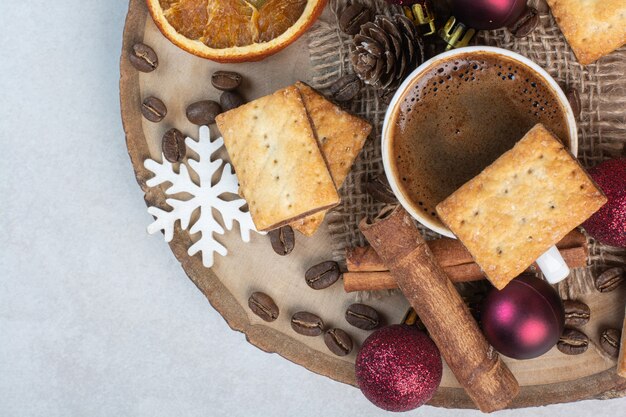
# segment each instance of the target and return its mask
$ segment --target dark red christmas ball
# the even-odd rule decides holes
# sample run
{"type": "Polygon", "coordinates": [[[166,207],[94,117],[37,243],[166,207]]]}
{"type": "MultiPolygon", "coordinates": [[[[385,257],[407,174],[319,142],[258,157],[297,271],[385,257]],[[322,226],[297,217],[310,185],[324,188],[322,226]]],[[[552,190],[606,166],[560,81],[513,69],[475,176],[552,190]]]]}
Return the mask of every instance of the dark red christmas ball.
{"type": "Polygon", "coordinates": [[[359,387],[365,396],[375,405],[385,410],[398,412],[411,410],[422,405],[432,398],[438,387],[442,376],[442,360],[438,349],[432,340],[423,332],[412,326],[400,325],[392,325],[380,329],[371,334],[364,343],[357,357],[356,364],[356,379],[359,387]]]}
{"type": "Polygon", "coordinates": [[[520,17],[527,7],[527,0],[451,0],[452,12],[455,17],[461,22],[475,29],[481,30],[483,29],[487,30],[500,28],[512,24],[520,17]]]}
{"type": "Polygon", "coordinates": [[[590,235],[602,243],[613,246],[626,247],[626,158],[620,158],[606,161],[588,171],[596,183],[603,191],[607,197],[608,201],[602,208],[582,225],[590,235]]]}
{"type": "Polygon", "coordinates": [[[482,329],[487,339],[497,351],[509,357],[517,359],[528,359],[537,357],[545,353],[553,347],[558,341],[564,328],[564,308],[561,299],[556,291],[546,282],[533,276],[522,276],[513,280],[502,290],[493,289],[484,300],[481,312],[482,329]]]}

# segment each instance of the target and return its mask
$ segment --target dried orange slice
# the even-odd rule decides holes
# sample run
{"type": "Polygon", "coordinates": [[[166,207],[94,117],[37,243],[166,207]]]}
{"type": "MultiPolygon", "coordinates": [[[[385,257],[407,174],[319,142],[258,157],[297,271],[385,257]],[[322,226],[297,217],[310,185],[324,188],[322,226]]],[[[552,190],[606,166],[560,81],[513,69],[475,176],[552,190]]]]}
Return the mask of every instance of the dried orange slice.
{"type": "Polygon", "coordinates": [[[146,0],[150,12],[158,28],[173,43],[192,54],[220,62],[238,62],[259,60],[279,51],[297,39],[310,26],[323,10],[328,0],[146,0]]]}

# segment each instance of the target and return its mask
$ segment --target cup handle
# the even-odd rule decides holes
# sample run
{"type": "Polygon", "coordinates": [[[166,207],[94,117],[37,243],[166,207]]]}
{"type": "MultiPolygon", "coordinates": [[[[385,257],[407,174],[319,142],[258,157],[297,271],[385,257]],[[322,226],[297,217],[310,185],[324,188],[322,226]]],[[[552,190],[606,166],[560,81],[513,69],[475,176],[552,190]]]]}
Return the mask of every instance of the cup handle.
{"type": "Polygon", "coordinates": [[[555,245],[553,246],[536,260],[537,263],[547,281],[551,284],[555,284],[563,280],[568,277],[570,270],[568,266],[555,245]]]}

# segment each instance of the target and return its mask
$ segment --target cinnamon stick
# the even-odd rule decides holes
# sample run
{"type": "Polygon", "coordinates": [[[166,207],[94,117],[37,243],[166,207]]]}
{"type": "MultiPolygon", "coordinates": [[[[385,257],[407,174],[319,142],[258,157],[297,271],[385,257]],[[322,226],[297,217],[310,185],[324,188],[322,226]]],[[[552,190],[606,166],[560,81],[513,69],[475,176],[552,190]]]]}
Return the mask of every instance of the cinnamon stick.
{"type": "MultiPolygon", "coordinates": [[[[345,292],[366,291],[388,290],[397,289],[398,285],[392,275],[389,271],[355,272],[343,272],[343,283],[345,292]]],[[[481,280],[486,278],[476,263],[452,266],[442,268],[450,280],[455,283],[481,280]]]]}
{"type": "MultiPolygon", "coordinates": [[[[433,240],[427,242],[438,263],[443,267],[474,263],[472,256],[458,239],[441,238],[433,240]]],[[[566,261],[571,268],[585,267],[588,257],[588,250],[587,239],[581,232],[574,230],[564,237],[556,246],[560,250],[566,261]],[[564,251],[564,249],[579,249],[576,251],[564,251]],[[568,259],[564,256],[569,256],[572,263],[568,262],[568,259]]],[[[355,272],[386,271],[386,268],[375,251],[370,246],[349,248],[346,251],[346,260],[348,271],[355,272]]]]}
{"type": "MultiPolygon", "coordinates": [[[[374,269],[380,269],[384,267],[379,257],[374,265],[373,263],[367,264],[362,263],[357,271],[352,270],[355,260],[348,263],[348,272],[343,274],[343,280],[344,288],[345,292],[386,290],[397,289],[397,285],[388,271],[377,271],[374,269]],[[369,270],[372,272],[365,272],[369,270]]],[[[485,275],[476,263],[468,263],[464,264],[451,266],[442,266],[442,268],[450,280],[455,283],[462,282],[475,281],[485,279],[485,275]]],[[[584,247],[576,247],[560,250],[561,254],[570,268],[575,268],[587,266],[588,254],[588,250],[586,246],[584,247]]],[[[365,249],[370,252],[376,252],[370,247],[358,248],[365,249]]]]}
{"type": "Polygon", "coordinates": [[[512,373],[485,339],[457,291],[440,266],[436,262],[432,253],[409,214],[400,206],[385,208],[372,223],[365,219],[360,224],[361,230],[381,259],[388,268],[402,291],[429,331],[431,337],[454,374],[469,396],[482,412],[490,412],[504,408],[519,393],[519,385],[512,373]]]}

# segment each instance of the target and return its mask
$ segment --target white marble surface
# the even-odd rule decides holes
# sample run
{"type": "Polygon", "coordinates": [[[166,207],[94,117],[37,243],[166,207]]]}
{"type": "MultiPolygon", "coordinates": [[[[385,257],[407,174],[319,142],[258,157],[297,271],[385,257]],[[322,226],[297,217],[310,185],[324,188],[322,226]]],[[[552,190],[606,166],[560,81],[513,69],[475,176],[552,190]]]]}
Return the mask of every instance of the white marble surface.
{"type": "MultiPolygon", "coordinates": [[[[0,318],[0,416],[303,416],[387,415],[367,402],[356,389],[320,377],[275,355],[266,354],[248,344],[242,334],[232,332],[185,275],[161,238],[146,235],[145,226],[150,222],[126,152],[119,114],[118,91],[118,59],[127,4],[125,0],[91,1],[66,0],[54,3],[39,0],[0,1],[0,318]]],[[[626,399],[601,402],[595,401],[497,413],[503,416],[623,416],[626,399]]],[[[423,407],[411,415],[446,416],[476,416],[478,412],[462,412],[423,407]]]]}

